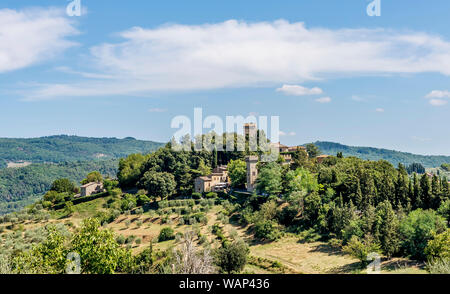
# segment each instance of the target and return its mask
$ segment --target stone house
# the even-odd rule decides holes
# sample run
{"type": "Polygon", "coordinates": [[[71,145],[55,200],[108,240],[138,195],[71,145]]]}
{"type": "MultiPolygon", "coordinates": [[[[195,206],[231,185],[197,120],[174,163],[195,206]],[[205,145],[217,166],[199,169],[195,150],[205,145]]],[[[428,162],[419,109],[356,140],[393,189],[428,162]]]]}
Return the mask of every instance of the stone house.
{"type": "Polygon", "coordinates": [[[92,182],[81,186],[81,190],[80,197],[91,196],[91,195],[100,193],[104,191],[103,184],[104,183],[98,182],[92,182]]]}
{"type": "Polygon", "coordinates": [[[221,192],[225,190],[229,187],[230,181],[228,174],[227,167],[225,166],[221,166],[213,169],[212,173],[210,175],[206,176],[199,177],[194,180],[194,188],[195,192],[199,193],[216,192],[221,192]]]}

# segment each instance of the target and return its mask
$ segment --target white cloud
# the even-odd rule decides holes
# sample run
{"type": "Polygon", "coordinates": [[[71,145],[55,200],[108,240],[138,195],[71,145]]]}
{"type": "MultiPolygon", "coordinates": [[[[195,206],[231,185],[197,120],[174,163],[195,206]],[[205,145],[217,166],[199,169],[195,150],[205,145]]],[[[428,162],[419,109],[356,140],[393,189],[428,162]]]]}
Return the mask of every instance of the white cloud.
{"type": "Polygon", "coordinates": [[[448,101],[440,99],[430,99],[429,103],[433,106],[443,106],[447,104],[448,102],[448,101]]]}
{"type": "Polygon", "coordinates": [[[287,132],[280,131],[279,134],[281,136],[295,136],[296,134],[295,132],[291,132],[285,133],[287,132]]]}
{"type": "Polygon", "coordinates": [[[450,91],[432,90],[428,95],[427,93],[426,98],[450,98],[450,91]]]}
{"type": "Polygon", "coordinates": [[[321,103],[329,103],[333,100],[329,97],[321,97],[323,98],[319,98],[315,100],[316,102],[321,103]]]}
{"type": "Polygon", "coordinates": [[[0,9],[0,73],[24,68],[43,61],[53,57],[64,50],[76,44],[67,40],[67,37],[78,33],[73,24],[64,14],[63,10],[47,9],[28,9],[19,11],[8,9],[0,9]]]}
{"type": "Polygon", "coordinates": [[[448,102],[449,101],[443,99],[450,98],[450,91],[433,90],[428,94],[424,97],[428,99],[429,99],[429,104],[433,106],[443,106],[447,104],[448,102]]]}
{"type": "Polygon", "coordinates": [[[322,89],[315,87],[310,89],[299,85],[283,85],[282,87],[277,89],[278,90],[275,91],[284,93],[286,95],[297,96],[314,95],[318,95],[323,93],[322,89]]]}
{"type": "Polygon", "coordinates": [[[365,101],[365,99],[357,95],[352,95],[351,99],[354,101],[360,102],[365,101]]]}
{"type": "Polygon", "coordinates": [[[382,108],[376,108],[375,111],[381,113],[385,112],[386,111],[382,108]]]}
{"type": "Polygon", "coordinates": [[[160,113],[168,111],[166,110],[168,109],[156,108],[152,108],[148,109],[149,112],[156,113],[160,113]]]}
{"type": "Polygon", "coordinates": [[[338,29],[308,28],[302,23],[291,23],[284,21],[249,23],[242,21],[231,20],[222,23],[198,25],[167,25],[150,29],[135,27],[119,34],[124,40],[119,43],[106,43],[91,48],[90,63],[95,66],[99,74],[116,77],[114,81],[100,81],[90,80],[77,84],[40,85],[27,95],[27,99],[48,99],[67,96],[124,95],[163,91],[178,91],[201,90],[231,87],[273,86],[277,84],[294,84],[332,77],[374,74],[390,74],[436,72],[450,76],[450,43],[438,36],[423,33],[398,31],[381,29],[338,29]]]}
{"type": "Polygon", "coordinates": [[[422,142],[426,142],[433,141],[429,138],[417,137],[418,136],[413,136],[410,138],[416,141],[422,142]]]}

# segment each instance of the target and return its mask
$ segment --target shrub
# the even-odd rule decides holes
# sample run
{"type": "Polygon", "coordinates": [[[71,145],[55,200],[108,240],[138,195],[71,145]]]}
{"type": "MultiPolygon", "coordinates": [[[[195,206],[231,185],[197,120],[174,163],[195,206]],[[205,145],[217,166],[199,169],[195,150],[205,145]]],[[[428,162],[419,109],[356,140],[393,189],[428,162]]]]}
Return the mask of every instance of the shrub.
{"type": "Polygon", "coordinates": [[[427,256],[428,260],[446,259],[450,259],[450,229],[448,229],[443,233],[438,235],[434,235],[434,239],[428,241],[427,247],[425,249],[425,253],[427,256]]]}
{"type": "Polygon", "coordinates": [[[118,235],[116,239],[117,243],[119,243],[121,245],[123,245],[124,244],[126,239],[123,235],[119,235],[119,237],[118,235]]]}
{"type": "Polygon", "coordinates": [[[214,199],[218,197],[218,194],[214,192],[210,192],[208,193],[204,196],[208,199],[214,199]]]}
{"type": "Polygon", "coordinates": [[[402,248],[405,253],[411,256],[422,260],[426,258],[425,249],[429,240],[433,239],[434,234],[443,232],[446,227],[445,220],[434,211],[430,210],[423,210],[419,209],[411,212],[400,224],[400,232],[402,243],[402,248]]]}
{"type": "Polygon", "coordinates": [[[195,192],[196,193],[192,193],[192,198],[195,199],[201,199],[202,197],[201,193],[195,192]]]}
{"type": "Polygon", "coordinates": [[[125,222],[125,226],[128,228],[130,226],[131,222],[128,218],[125,222]]]}
{"type": "Polygon", "coordinates": [[[137,196],[137,205],[139,206],[143,206],[149,203],[150,203],[150,198],[148,196],[141,194],[137,196]]]}
{"type": "Polygon", "coordinates": [[[233,273],[238,273],[242,271],[244,267],[247,262],[247,258],[249,251],[248,246],[242,241],[236,241],[232,243],[226,242],[222,244],[222,247],[216,250],[215,255],[215,259],[216,265],[220,268],[222,272],[230,274],[233,273]]]}
{"type": "Polygon", "coordinates": [[[286,226],[289,226],[293,224],[294,220],[298,213],[298,209],[293,206],[286,206],[280,211],[279,211],[277,216],[280,223],[286,226]]]}
{"type": "Polygon", "coordinates": [[[131,235],[127,237],[125,241],[126,244],[132,244],[136,237],[137,236],[131,235]]]}
{"type": "Polygon", "coordinates": [[[310,228],[310,229],[303,231],[299,234],[300,238],[301,241],[306,242],[315,242],[319,240],[322,236],[318,233],[316,231],[314,228],[310,228]]]}
{"type": "Polygon", "coordinates": [[[166,200],[161,200],[163,201],[159,201],[158,204],[158,208],[163,209],[163,208],[167,208],[169,206],[169,202],[166,200]]]}
{"type": "Polygon", "coordinates": [[[268,221],[262,221],[255,224],[255,237],[260,239],[272,241],[276,240],[280,237],[280,233],[274,221],[266,220],[268,221]]]}
{"type": "Polygon", "coordinates": [[[166,228],[161,229],[160,233],[158,237],[158,241],[161,242],[174,239],[175,238],[174,234],[174,230],[173,229],[169,227],[164,227],[166,228]]]}
{"type": "Polygon", "coordinates": [[[450,274],[450,259],[437,259],[439,260],[435,260],[428,263],[426,267],[428,272],[431,274],[450,274]]]}
{"type": "Polygon", "coordinates": [[[338,249],[342,247],[342,240],[336,239],[337,238],[333,238],[329,240],[328,243],[332,248],[338,249]]]}
{"type": "Polygon", "coordinates": [[[206,243],[207,241],[207,237],[204,235],[203,235],[199,238],[198,242],[200,245],[206,243]]]}
{"type": "Polygon", "coordinates": [[[358,237],[354,236],[353,235],[347,245],[343,247],[344,252],[345,252],[360,260],[362,264],[367,264],[368,260],[367,259],[369,254],[373,252],[380,253],[381,250],[379,244],[375,243],[373,239],[368,234],[365,240],[361,241],[358,237]]]}

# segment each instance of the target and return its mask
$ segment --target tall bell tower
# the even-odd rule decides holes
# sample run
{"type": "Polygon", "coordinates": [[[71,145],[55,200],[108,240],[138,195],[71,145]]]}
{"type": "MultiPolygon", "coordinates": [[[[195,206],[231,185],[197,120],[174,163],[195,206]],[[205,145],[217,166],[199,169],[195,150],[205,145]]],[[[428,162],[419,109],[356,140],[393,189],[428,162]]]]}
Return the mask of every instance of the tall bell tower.
{"type": "Polygon", "coordinates": [[[256,180],[258,175],[257,166],[258,160],[258,156],[248,156],[247,158],[246,156],[247,172],[247,183],[246,187],[248,192],[253,192],[256,188],[256,180]]]}

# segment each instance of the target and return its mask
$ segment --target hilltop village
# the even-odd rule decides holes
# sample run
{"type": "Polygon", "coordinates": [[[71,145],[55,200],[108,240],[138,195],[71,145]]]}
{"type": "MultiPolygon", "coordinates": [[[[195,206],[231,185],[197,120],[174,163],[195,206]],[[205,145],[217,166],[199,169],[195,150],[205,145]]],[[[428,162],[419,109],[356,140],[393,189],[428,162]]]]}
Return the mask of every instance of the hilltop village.
{"type": "MultiPolygon", "coordinates": [[[[195,179],[195,192],[199,193],[216,192],[221,192],[226,191],[229,189],[231,182],[228,175],[227,166],[224,165],[219,167],[214,168],[211,174],[206,176],[202,176],[195,179]]],[[[248,192],[252,192],[256,190],[256,182],[258,174],[257,164],[259,160],[258,156],[247,156],[245,159],[247,171],[246,176],[246,189],[248,192]]],[[[298,150],[302,150],[306,152],[306,147],[302,146],[287,146],[279,143],[270,143],[271,150],[275,149],[284,160],[283,164],[290,165],[292,161],[292,154],[298,150]]],[[[255,139],[257,132],[257,125],[253,123],[246,123],[244,126],[244,134],[247,139],[253,136],[255,139]]],[[[320,155],[316,157],[319,163],[329,156],[327,155],[320,155]]]]}

